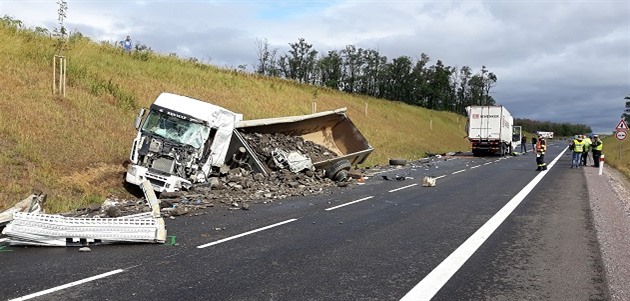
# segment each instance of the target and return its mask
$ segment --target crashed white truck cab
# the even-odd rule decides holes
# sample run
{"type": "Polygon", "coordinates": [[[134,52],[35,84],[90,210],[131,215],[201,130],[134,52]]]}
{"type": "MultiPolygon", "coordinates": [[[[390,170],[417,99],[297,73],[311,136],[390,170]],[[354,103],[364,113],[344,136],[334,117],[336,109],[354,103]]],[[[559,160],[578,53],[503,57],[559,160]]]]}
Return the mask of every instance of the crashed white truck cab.
{"type": "Polygon", "coordinates": [[[131,163],[128,167],[126,175],[126,181],[133,184],[140,185],[144,180],[148,180],[157,192],[172,192],[190,188],[193,183],[202,183],[207,180],[213,166],[221,167],[224,163],[232,135],[236,122],[242,120],[242,114],[237,114],[218,106],[188,97],[169,93],[161,93],[151,106],[147,115],[145,109],[141,109],[136,119],[135,125],[138,132],[134,140],[130,156],[131,163]]]}

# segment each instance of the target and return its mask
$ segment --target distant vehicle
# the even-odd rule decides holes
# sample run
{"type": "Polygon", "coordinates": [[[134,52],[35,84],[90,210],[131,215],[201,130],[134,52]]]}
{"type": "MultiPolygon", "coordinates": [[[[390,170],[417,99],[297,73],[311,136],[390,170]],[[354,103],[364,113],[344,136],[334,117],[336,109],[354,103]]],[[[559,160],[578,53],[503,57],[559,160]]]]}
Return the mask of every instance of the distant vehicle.
{"type": "Polygon", "coordinates": [[[542,131],[538,131],[535,133],[539,136],[543,136],[541,137],[548,139],[553,139],[554,135],[554,132],[542,131]]]}
{"type": "Polygon", "coordinates": [[[516,132],[513,123],[513,118],[507,109],[502,106],[470,106],[465,108],[468,116],[467,129],[467,135],[470,142],[473,155],[477,156],[495,154],[503,156],[512,153],[515,148],[520,145],[521,135],[520,127],[517,127],[516,132]]]}

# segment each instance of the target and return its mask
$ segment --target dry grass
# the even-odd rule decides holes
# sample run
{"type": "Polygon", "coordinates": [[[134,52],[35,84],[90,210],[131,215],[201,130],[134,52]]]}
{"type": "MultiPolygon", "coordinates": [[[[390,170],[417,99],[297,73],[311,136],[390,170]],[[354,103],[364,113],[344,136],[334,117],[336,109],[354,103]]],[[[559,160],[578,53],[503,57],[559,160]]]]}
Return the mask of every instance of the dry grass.
{"type": "Polygon", "coordinates": [[[134,136],[133,120],[139,107],[148,107],[160,92],[170,92],[201,99],[243,114],[248,119],[308,114],[315,100],[319,112],[347,107],[349,116],[375,149],[364,166],[385,165],[388,158],[416,159],[431,153],[468,150],[469,145],[464,136],[465,118],[452,113],[436,112],[400,103],[346,94],[324,88],[298,84],[291,81],[257,76],[154,54],[127,54],[111,46],[80,39],[71,41],[66,55],[68,62],[68,85],[65,99],[51,94],[54,47],[53,40],[26,32],[8,30],[0,26],[0,59],[3,69],[0,79],[0,152],[0,167],[3,175],[0,179],[0,209],[10,206],[29,195],[33,188],[48,193],[47,211],[59,212],[101,201],[108,195],[128,196],[122,185],[124,169],[122,164],[128,157],[131,142],[134,136]]]}
{"type": "Polygon", "coordinates": [[[604,144],[602,153],[604,154],[605,158],[605,164],[609,164],[621,172],[630,180],[630,142],[626,141],[619,141],[613,136],[607,136],[602,139],[604,144]]]}

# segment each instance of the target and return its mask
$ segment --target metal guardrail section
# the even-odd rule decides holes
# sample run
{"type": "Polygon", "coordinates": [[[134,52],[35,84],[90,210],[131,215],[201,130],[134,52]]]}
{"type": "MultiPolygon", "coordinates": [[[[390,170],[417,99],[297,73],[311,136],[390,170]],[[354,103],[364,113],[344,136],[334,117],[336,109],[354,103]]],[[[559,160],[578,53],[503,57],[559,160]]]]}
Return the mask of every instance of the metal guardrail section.
{"type": "Polygon", "coordinates": [[[40,214],[17,212],[13,213],[13,221],[6,226],[2,233],[9,236],[9,244],[16,245],[61,246],[81,246],[93,244],[132,243],[164,243],[166,239],[166,231],[164,221],[160,216],[159,202],[149,182],[144,180],[142,187],[147,201],[153,211],[119,218],[83,218],[65,217],[60,215],[40,214]]]}

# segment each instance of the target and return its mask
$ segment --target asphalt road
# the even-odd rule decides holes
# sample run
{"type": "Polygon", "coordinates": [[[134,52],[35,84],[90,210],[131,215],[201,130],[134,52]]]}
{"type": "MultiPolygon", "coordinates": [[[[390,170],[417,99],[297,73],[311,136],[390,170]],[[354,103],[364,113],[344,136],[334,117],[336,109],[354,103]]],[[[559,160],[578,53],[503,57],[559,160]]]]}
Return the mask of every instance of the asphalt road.
{"type": "Polygon", "coordinates": [[[550,144],[547,156],[548,172],[537,172],[533,154],[500,158],[457,157],[426,163],[414,162],[402,168],[382,170],[368,178],[365,184],[335,189],[325,196],[296,198],[252,205],[248,211],[216,208],[208,214],[167,220],[168,242],[163,245],[125,245],[93,246],[91,252],[81,253],[75,248],[13,247],[0,240],[0,267],[3,278],[0,288],[0,299],[75,300],[451,300],[608,300],[609,296],[602,260],[590,210],[585,174],[578,169],[569,169],[570,156],[563,154],[565,144],[550,144]],[[422,177],[429,175],[438,179],[436,187],[422,187],[422,177]]]}

